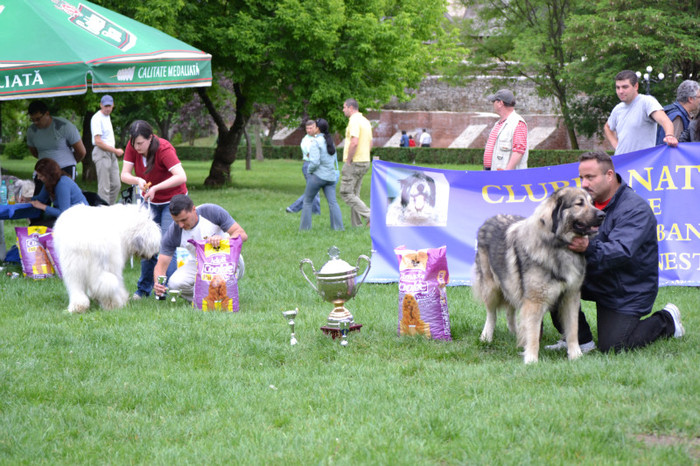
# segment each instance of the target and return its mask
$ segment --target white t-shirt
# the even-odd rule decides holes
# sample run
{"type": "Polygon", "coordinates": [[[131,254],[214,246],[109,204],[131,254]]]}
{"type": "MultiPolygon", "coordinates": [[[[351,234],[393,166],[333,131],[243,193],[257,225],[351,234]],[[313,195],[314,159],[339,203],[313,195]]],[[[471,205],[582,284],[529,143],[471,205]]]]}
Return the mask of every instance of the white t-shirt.
{"type": "MultiPolygon", "coordinates": [[[[187,241],[191,239],[202,242],[205,237],[219,236],[227,237],[227,232],[235,222],[235,221],[227,211],[218,205],[210,204],[204,204],[195,208],[199,219],[197,224],[191,230],[185,230],[179,227],[176,223],[172,223],[162,238],[161,243],[160,253],[169,256],[174,256],[177,247],[184,247],[189,251],[192,259],[196,258],[195,246],[187,241]]],[[[169,212],[163,214],[170,215],[169,212]]]]}
{"type": "Polygon", "coordinates": [[[98,111],[92,116],[91,123],[92,143],[95,144],[95,136],[100,135],[103,142],[112,147],[116,146],[114,134],[110,116],[105,114],[101,111],[98,111]]]}
{"type": "Polygon", "coordinates": [[[419,141],[421,145],[427,144],[431,144],[432,140],[430,134],[426,132],[423,132],[420,137],[419,141]]]}
{"type": "Polygon", "coordinates": [[[615,151],[615,155],[627,153],[656,146],[657,123],[650,115],[655,111],[664,109],[654,97],[640,93],[630,104],[621,102],[613,109],[607,122],[610,129],[616,133],[618,140],[618,145],[615,151]]]}

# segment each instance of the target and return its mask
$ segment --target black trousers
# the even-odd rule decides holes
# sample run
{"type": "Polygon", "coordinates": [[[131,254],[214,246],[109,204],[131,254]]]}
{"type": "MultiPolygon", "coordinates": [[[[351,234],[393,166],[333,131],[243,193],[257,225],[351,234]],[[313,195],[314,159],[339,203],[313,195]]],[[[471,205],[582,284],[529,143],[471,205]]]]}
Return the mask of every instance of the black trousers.
{"type": "MultiPolygon", "coordinates": [[[[675,326],[672,315],[664,310],[657,311],[648,317],[643,319],[636,316],[622,313],[599,306],[597,306],[598,349],[604,353],[612,350],[616,352],[627,349],[641,348],[661,338],[671,337],[675,331],[675,326]]],[[[579,343],[583,344],[593,340],[589,325],[586,320],[583,312],[579,308],[579,343]]],[[[554,326],[559,332],[563,334],[563,327],[556,311],[551,313],[554,326]]]]}

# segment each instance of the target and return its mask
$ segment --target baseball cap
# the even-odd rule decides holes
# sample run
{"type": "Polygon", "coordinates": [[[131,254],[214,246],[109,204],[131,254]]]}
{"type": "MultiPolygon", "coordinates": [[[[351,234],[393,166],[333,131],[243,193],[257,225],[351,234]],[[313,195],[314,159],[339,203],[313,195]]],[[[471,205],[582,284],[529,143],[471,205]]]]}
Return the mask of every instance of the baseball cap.
{"type": "Polygon", "coordinates": [[[114,101],[112,97],[109,95],[104,95],[101,99],[101,104],[107,106],[112,106],[114,105],[114,101]]]}
{"type": "Polygon", "coordinates": [[[488,101],[493,102],[497,100],[501,101],[505,104],[510,106],[514,106],[516,101],[513,93],[509,90],[505,89],[501,89],[495,93],[488,96],[487,99],[488,101]]]}

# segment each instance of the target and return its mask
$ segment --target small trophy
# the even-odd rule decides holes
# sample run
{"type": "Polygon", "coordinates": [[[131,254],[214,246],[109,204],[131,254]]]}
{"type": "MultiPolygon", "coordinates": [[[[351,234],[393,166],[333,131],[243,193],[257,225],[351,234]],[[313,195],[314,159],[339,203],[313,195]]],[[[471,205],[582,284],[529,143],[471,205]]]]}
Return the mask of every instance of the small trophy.
{"type": "MultiPolygon", "coordinates": [[[[162,285],[166,285],[165,284],[167,277],[164,275],[158,275],[157,280],[158,284],[162,285]]],[[[166,300],[167,291],[162,294],[164,295],[159,295],[155,294],[155,298],[158,300],[166,300]]]]}
{"type": "Polygon", "coordinates": [[[350,323],[348,320],[344,320],[340,322],[340,331],[342,335],[342,339],[340,343],[340,345],[344,347],[348,345],[347,334],[348,336],[349,327],[350,323]]]}
{"type": "Polygon", "coordinates": [[[179,290],[169,290],[169,293],[171,296],[170,304],[175,304],[177,301],[177,296],[178,298],[181,294],[181,291],[179,290]]]}
{"type": "Polygon", "coordinates": [[[293,346],[297,344],[297,339],[296,339],[294,326],[295,324],[294,319],[298,313],[298,307],[294,310],[282,311],[283,316],[286,318],[291,329],[291,334],[290,345],[293,346]]]}

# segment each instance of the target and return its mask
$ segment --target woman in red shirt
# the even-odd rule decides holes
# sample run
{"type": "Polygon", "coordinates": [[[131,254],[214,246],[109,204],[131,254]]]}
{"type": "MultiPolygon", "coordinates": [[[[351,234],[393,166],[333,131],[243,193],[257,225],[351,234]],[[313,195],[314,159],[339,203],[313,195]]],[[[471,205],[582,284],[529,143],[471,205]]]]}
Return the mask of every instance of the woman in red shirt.
{"type": "MultiPolygon", "coordinates": [[[[153,134],[153,129],[148,123],[142,120],[137,120],[130,126],[130,140],[126,147],[121,175],[121,181],[127,184],[136,185],[145,202],[149,202],[152,215],[155,222],[160,225],[163,234],[173,222],[169,210],[170,199],[177,194],[187,194],[186,174],[173,146],[166,140],[153,134]]],[[[138,282],[138,287],[133,298],[138,299],[150,295],[153,287],[153,271],[158,257],[141,260],[141,276],[138,282]]],[[[176,264],[173,260],[168,269],[168,277],[175,270],[176,264]]]]}

